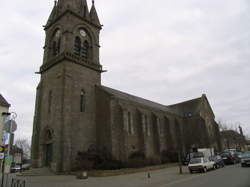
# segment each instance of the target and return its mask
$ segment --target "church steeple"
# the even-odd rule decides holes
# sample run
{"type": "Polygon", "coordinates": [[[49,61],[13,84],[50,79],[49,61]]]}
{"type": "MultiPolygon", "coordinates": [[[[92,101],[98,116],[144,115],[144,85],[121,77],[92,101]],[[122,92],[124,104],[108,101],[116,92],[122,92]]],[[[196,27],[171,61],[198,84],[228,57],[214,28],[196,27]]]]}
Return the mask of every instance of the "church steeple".
{"type": "Polygon", "coordinates": [[[90,12],[90,16],[91,22],[95,24],[96,25],[101,26],[99,18],[95,7],[95,2],[96,1],[92,0],[92,6],[90,12]]]}
{"type": "Polygon", "coordinates": [[[82,18],[87,19],[85,20],[90,21],[90,13],[88,7],[87,1],[85,0],[59,0],[54,2],[56,3],[55,4],[53,9],[51,13],[47,23],[46,26],[48,26],[60,16],[67,11],[68,11],[72,12],[76,14],[82,18]]]}

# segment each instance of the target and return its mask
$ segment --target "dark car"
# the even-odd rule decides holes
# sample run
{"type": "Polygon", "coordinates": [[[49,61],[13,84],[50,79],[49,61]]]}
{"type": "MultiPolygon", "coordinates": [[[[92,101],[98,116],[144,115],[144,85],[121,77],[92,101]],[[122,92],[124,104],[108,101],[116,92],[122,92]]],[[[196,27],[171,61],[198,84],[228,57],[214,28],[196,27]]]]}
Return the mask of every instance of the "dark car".
{"type": "Polygon", "coordinates": [[[225,164],[236,164],[237,163],[237,159],[234,154],[233,154],[230,152],[222,152],[220,155],[222,158],[225,164]]]}
{"type": "Polygon", "coordinates": [[[247,153],[242,154],[241,162],[241,166],[243,167],[250,166],[250,152],[245,152],[247,153]]]}
{"type": "Polygon", "coordinates": [[[237,162],[240,163],[242,158],[242,154],[244,153],[240,152],[236,152],[235,155],[237,162]]]}
{"type": "Polygon", "coordinates": [[[210,157],[210,161],[211,160],[215,162],[215,167],[217,168],[221,168],[225,166],[225,165],[224,161],[220,155],[218,155],[210,157]]]}

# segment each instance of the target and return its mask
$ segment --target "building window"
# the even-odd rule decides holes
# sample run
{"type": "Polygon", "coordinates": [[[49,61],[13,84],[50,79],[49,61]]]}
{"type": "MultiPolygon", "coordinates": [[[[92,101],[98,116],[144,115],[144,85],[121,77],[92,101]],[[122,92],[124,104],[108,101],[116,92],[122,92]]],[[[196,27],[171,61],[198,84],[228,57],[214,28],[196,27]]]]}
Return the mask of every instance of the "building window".
{"type": "Polygon", "coordinates": [[[128,112],[125,110],[123,110],[123,121],[124,127],[124,131],[128,132],[129,131],[128,122],[128,112]]]}
{"type": "Polygon", "coordinates": [[[75,38],[74,49],[74,54],[80,56],[81,50],[81,39],[78,37],[75,38]]]}
{"type": "Polygon", "coordinates": [[[85,101],[86,103],[85,98],[85,91],[83,90],[81,90],[80,99],[80,112],[85,112],[85,106],[86,104],[85,101]]]}
{"type": "Polygon", "coordinates": [[[57,45],[56,41],[53,41],[53,48],[52,46],[53,50],[53,56],[56,56],[57,54],[57,45]]]}
{"type": "Polygon", "coordinates": [[[53,34],[52,47],[52,54],[53,56],[57,56],[60,52],[61,44],[61,32],[58,28],[55,32],[54,36],[53,34]]]}
{"type": "Polygon", "coordinates": [[[128,131],[130,135],[133,135],[134,134],[134,130],[133,117],[131,113],[132,112],[128,112],[128,131]]]}
{"type": "Polygon", "coordinates": [[[150,136],[151,135],[149,119],[147,116],[148,115],[142,115],[142,120],[143,130],[144,134],[147,134],[145,135],[150,136]]]}
{"type": "Polygon", "coordinates": [[[163,132],[163,125],[162,125],[159,117],[156,117],[156,121],[157,125],[158,133],[160,136],[163,132]]]}
{"type": "Polygon", "coordinates": [[[48,113],[51,113],[51,108],[52,96],[52,92],[50,89],[48,97],[48,113]]]}
{"type": "Polygon", "coordinates": [[[147,135],[150,136],[151,136],[150,120],[149,119],[146,115],[146,121],[145,119],[146,123],[147,135]]]}
{"type": "Polygon", "coordinates": [[[87,60],[89,55],[88,52],[89,54],[89,45],[87,41],[85,41],[83,45],[82,52],[82,57],[87,60]]]}

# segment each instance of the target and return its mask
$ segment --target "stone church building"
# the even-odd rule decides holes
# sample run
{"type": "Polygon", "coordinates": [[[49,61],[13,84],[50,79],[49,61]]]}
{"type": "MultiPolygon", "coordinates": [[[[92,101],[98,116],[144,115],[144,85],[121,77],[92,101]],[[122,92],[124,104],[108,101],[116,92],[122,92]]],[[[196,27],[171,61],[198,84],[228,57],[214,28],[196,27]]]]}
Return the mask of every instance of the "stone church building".
{"type": "Polygon", "coordinates": [[[95,149],[108,152],[114,160],[127,161],[134,152],[142,152],[146,158],[155,157],[161,158],[162,153],[180,151],[184,154],[195,147],[213,147],[217,150],[221,149],[218,126],[215,122],[215,117],[206,95],[192,100],[168,106],[160,104],[101,85],[102,66],[99,59],[99,35],[102,28],[93,2],[89,12],[86,0],[58,0],[55,4],[47,23],[44,27],[46,34],[43,63],[40,69],[41,80],[37,87],[36,103],[34,119],[32,142],[32,162],[34,167],[49,167],[54,171],[69,171],[74,168],[77,154],[82,151],[86,151],[95,149]]]}

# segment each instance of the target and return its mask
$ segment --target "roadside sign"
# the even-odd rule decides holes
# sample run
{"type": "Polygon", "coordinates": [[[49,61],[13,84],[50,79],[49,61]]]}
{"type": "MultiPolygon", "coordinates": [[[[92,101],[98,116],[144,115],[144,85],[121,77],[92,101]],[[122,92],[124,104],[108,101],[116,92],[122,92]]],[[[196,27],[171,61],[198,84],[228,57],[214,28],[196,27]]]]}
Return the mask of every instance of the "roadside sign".
{"type": "Polygon", "coordinates": [[[0,160],[3,160],[4,158],[4,153],[0,153],[0,160]]]}
{"type": "Polygon", "coordinates": [[[17,125],[15,121],[13,120],[9,120],[4,123],[4,128],[2,129],[9,133],[12,133],[16,131],[17,129],[17,125]]]}
{"type": "Polygon", "coordinates": [[[4,173],[10,173],[11,166],[13,159],[13,157],[11,156],[6,156],[5,158],[5,162],[4,173]]]}
{"type": "Polygon", "coordinates": [[[0,153],[3,153],[4,151],[4,146],[0,146],[0,153]]]}

